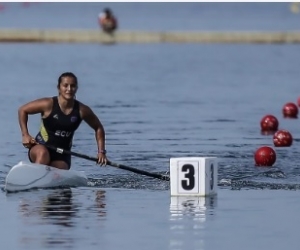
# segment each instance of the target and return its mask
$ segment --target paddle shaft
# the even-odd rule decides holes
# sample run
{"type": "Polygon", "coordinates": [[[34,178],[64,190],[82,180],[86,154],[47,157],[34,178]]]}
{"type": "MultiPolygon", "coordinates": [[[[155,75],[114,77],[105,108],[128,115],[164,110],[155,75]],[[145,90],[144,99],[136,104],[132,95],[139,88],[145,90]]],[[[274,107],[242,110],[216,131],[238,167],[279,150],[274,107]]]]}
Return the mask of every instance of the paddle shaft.
{"type": "MultiPolygon", "coordinates": [[[[169,176],[159,175],[161,174],[152,173],[142,170],[141,170],[131,167],[109,161],[108,160],[107,165],[108,165],[121,169],[129,171],[151,177],[159,179],[168,181],[170,180],[169,176]]],[[[81,158],[96,162],[99,160],[95,157],[93,157],[86,155],[82,154],[71,151],[66,150],[49,145],[43,145],[47,147],[48,148],[54,150],[58,153],[63,154],[63,153],[75,156],[81,158]]]]}

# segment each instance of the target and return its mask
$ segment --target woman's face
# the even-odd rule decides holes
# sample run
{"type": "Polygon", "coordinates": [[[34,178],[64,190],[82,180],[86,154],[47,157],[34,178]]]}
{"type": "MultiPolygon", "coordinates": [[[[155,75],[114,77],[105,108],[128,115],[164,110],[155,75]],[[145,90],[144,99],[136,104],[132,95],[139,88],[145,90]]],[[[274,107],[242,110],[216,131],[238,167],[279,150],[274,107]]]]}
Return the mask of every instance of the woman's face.
{"type": "Polygon", "coordinates": [[[74,99],[78,88],[77,84],[74,78],[72,77],[62,77],[61,81],[59,85],[59,95],[61,95],[64,99],[71,100],[69,99],[74,99]]]}

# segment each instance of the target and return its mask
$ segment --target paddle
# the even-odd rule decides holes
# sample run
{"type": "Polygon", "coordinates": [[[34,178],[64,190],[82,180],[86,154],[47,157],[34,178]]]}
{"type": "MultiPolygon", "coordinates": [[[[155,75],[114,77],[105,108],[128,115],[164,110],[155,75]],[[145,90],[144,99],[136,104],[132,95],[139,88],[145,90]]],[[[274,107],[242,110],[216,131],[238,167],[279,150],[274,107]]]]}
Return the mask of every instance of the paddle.
{"type": "MultiPolygon", "coordinates": [[[[141,170],[131,167],[109,161],[108,160],[107,165],[108,165],[125,170],[151,177],[163,180],[169,181],[170,179],[170,177],[154,173],[146,172],[148,171],[141,170]]],[[[74,152],[66,150],[49,145],[42,144],[45,146],[50,149],[54,150],[58,153],[63,154],[63,153],[79,157],[80,158],[86,159],[89,160],[96,162],[99,160],[95,157],[90,156],[74,152]]]]}

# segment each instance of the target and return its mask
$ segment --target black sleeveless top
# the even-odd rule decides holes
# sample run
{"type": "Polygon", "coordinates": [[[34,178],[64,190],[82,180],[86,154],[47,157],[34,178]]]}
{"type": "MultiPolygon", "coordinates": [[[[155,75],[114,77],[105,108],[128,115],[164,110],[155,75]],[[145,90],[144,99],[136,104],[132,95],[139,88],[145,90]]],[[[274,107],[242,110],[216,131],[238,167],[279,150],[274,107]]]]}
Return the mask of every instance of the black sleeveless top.
{"type": "Polygon", "coordinates": [[[57,95],[53,99],[53,105],[52,110],[48,117],[42,119],[40,130],[36,137],[36,141],[42,144],[46,144],[65,149],[70,150],[72,145],[72,141],[74,133],[79,126],[82,120],[80,116],[79,105],[79,101],[75,100],[73,108],[70,114],[67,115],[62,112],[59,105],[57,95]]]}

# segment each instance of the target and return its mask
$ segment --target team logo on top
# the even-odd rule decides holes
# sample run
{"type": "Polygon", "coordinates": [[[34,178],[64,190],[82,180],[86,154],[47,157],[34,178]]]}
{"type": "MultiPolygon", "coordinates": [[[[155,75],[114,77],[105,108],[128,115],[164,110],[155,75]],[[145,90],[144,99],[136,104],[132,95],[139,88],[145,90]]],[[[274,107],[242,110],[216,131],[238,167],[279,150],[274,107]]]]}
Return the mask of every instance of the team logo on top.
{"type": "Polygon", "coordinates": [[[58,119],[58,115],[56,113],[53,117],[53,118],[58,119]]]}
{"type": "Polygon", "coordinates": [[[77,121],[77,117],[76,116],[72,116],[71,118],[71,122],[76,122],[77,121]]]}

